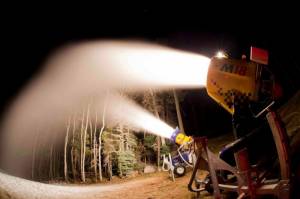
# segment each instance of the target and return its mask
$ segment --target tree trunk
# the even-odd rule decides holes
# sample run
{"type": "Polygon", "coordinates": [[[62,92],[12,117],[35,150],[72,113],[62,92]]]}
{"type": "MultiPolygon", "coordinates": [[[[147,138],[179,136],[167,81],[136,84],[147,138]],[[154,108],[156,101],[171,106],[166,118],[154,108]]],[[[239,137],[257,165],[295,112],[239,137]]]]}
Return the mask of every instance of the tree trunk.
{"type": "Polygon", "coordinates": [[[157,148],[158,146],[157,155],[157,168],[159,172],[160,170],[160,149],[161,145],[160,142],[160,138],[161,137],[157,136],[157,148]]]}
{"type": "Polygon", "coordinates": [[[79,170],[80,172],[80,168],[78,168],[79,164],[79,160],[80,156],[77,151],[78,150],[74,150],[74,171],[76,172],[75,175],[77,179],[77,171],[79,170]]]}
{"type": "Polygon", "coordinates": [[[71,155],[71,165],[73,180],[77,179],[76,178],[76,173],[75,171],[76,167],[75,163],[76,164],[75,160],[77,159],[75,158],[74,157],[74,152],[75,136],[76,120],[76,116],[74,116],[73,123],[72,136],[72,140],[71,155]]]}
{"type": "Polygon", "coordinates": [[[85,119],[84,115],[85,115],[83,110],[82,120],[81,123],[80,138],[80,164],[81,180],[83,181],[85,180],[83,161],[83,155],[84,157],[83,150],[83,141],[84,125],[84,117],[85,119]]]}
{"type": "Polygon", "coordinates": [[[85,165],[86,149],[86,143],[87,131],[89,120],[89,104],[88,106],[87,115],[86,119],[86,123],[84,132],[83,145],[83,161],[82,159],[83,168],[82,172],[83,182],[85,182],[85,165]]]}
{"type": "Polygon", "coordinates": [[[71,123],[71,119],[69,118],[67,127],[65,139],[64,150],[64,173],[65,181],[68,181],[68,174],[67,159],[67,151],[68,137],[71,123]]]}
{"type": "Polygon", "coordinates": [[[93,150],[93,133],[94,129],[93,128],[92,121],[91,119],[89,123],[90,129],[89,127],[90,131],[89,129],[90,135],[90,166],[92,169],[93,165],[93,152],[92,154],[93,150]]]}
{"type": "Polygon", "coordinates": [[[99,139],[98,137],[99,141],[98,151],[99,161],[99,178],[101,182],[102,180],[102,165],[101,156],[102,140],[102,134],[105,127],[105,117],[107,104],[108,98],[109,93],[107,93],[104,105],[102,119],[102,125],[99,135],[99,139]]]}
{"type": "Polygon", "coordinates": [[[99,164],[98,162],[99,166],[98,164],[99,170],[99,180],[102,181],[102,166],[101,153],[102,143],[102,139],[101,139],[104,127],[104,124],[101,129],[99,135],[99,139],[98,137],[99,141],[98,152],[99,160],[99,164]]]}
{"type": "Polygon", "coordinates": [[[181,115],[179,102],[178,97],[175,90],[173,89],[174,98],[175,102],[177,117],[179,125],[180,130],[183,134],[185,132],[184,129],[184,128],[181,115]]]}
{"type": "Polygon", "coordinates": [[[98,115],[96,111],[95,120],[95,125],[93,137],[93,144],[94,160],[94,166],[95,180],[97,183],[97,176],[98,178],[97,173],[97,154],[96,141],[97,125],[97,123],[98,115]]]}
{"type": "Polygon", "coordinates": [[[108,170],[109,180],[113,179],[112,178],[112,160],[111,162],[110,154],[108,154],[108,170]]]}

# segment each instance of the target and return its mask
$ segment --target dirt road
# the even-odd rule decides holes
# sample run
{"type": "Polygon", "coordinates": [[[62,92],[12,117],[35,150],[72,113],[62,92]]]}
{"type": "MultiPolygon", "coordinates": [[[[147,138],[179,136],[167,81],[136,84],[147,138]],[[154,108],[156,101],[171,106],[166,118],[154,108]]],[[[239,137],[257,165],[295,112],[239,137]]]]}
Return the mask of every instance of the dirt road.
{"type": "Polygon", "coordinates": [[[169,178],[167,173],[163,172],[146,176],[142,176],[134,179],[119,183],[105,184],[81,185],[53,185],[35,182],[30,181],[0,173],[0,199],[29,199],[33,198],[38,199],[52,199],[56,198],[65,199],[113,199],[118,198],[143,199],[176,198],[185,199],[194,198],[194,194],[189,192],[187,188],[187,184],[189,180],[189,174],[181,178],[177,178],[175,182],[172,182],[169,178]]]}

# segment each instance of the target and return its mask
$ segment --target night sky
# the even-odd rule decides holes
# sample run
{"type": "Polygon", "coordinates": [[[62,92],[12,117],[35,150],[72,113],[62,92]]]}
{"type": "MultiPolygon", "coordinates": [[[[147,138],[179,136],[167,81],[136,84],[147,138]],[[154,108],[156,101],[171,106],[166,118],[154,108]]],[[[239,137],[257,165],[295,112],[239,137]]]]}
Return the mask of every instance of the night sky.
{"type": "MultiPolygon", "coordinates": [[[[94,39],[138,39],[158,43],[185,50],[203,54],[212,57],[218,49],[224,49],[232,58],[239,58],[243,54],[249,55],[250,45],[268,49],[270,54],[270,67],[283,87],[285,100],[300,88],[299,37],[299,18],[296,10],[282,6],[275,8],[245,5],[240,8],[232,8],[228,10],[221,6],[218,8],[214,6],[186,6],[179,4],[173,9],[173,5],[161,6],[154,6],[146,5],[138,6],[120,5],[108,8],[104,6],[80,6],[75,9],[68,6],[64,8],[56,5],[45,5],[40,8],[27,8],[31,6],[22,7],[24,5],[3,7],[1,30],[1,114],[11,101],[34,74],[40,70],[41,66],[51,52],[66,43],[94,39]]],[[[193,103],[199,102],[202,107],[204,102],[208,104],[206,93],[202,91],[198,94],[194,90],[195,99],[193,103]]],[[[230,116],[210,101],[208,106],[210,110],[218,110],[226,121],[230,120],[230,116]]]]}

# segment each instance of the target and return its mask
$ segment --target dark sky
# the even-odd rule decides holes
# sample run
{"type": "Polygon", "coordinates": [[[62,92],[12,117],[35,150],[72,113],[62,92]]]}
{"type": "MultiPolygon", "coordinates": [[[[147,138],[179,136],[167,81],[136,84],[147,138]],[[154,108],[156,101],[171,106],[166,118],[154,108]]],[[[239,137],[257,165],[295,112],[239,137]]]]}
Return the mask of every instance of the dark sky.
{"type": "Polygon", "coordinates": [[[33,74],[37,72],[47,57],[53,50],[66,43],[94,39],[138,39],[165,44],[173,47],[200,53],[211,56],[219,49],[225,49],[231,57],[239,58],[243,52],[249,55],[250,45],[268,49],[270,54],[270,66],[283,86],[287,97],[299,89],[300,84],[299,47],[299,22],[298,11],[291,7],[279,6],[272,9],[268,6],[244,5],[239,8],[228,9],[222,6],[218,7],[210,5],[186,6],[183,1],[175,7],[170,4],[165,6],[143,5],[137,6],[121,5],[117,3],[113,8],[100,5],[79,6],[75,9],[69,6],[63,7],[56,5],[45,5],[35,8],[28,5],[13,5],[1,8],[5,11],[1,14],[1,67],[1,113],[11,100],[23,87],[33,74]]]}

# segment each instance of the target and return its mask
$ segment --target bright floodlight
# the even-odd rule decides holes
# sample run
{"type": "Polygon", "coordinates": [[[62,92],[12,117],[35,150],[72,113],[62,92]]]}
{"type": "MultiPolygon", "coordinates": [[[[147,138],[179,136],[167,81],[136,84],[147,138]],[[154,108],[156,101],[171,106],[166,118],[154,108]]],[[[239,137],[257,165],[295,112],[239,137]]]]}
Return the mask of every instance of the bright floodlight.
{"type": "Polygon", "coordinates": [[[217,52],[215,57],[220,58],[227,58],[226,52],[225,54],[223,51],[219,51],[217,52]]]}

